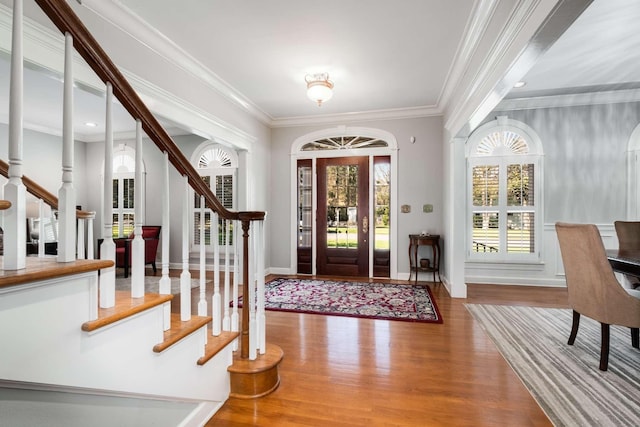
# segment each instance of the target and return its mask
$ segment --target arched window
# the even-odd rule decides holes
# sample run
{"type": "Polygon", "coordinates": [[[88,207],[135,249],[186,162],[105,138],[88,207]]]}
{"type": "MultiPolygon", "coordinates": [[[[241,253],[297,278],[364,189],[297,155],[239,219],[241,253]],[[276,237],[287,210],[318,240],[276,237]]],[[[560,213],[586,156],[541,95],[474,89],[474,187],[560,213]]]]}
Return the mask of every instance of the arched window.
{"type": "MultiPolygon", "coordinates": [[[[226,209],[235,210],[238,158],[236,152],[218,144],[208,141],[202,145],[195,151],[192,162],[200,175],[226,209]]],[[[192,242],[195,249],[200,247],[200,228],[201,220],[200,199],[198,195],[194,195],[193,208],[193,217],[192,242]]],[[[213,250],[213,242],[211,238],[211,210],[206,208],[204,214],[205,245],[208,250],[213,250]]],[[[218,226],[218,245],[225,245],[225,222],[219,219],[218,226]]],[[[230,234],[230,246],[234,240],[230,234]]]]}
{"type": "Polygon", "coordinates": [[[470,260],[523,261],[535,262],[540,260],[540,242],[542,218],[542,146],[535,132],[523,123],[503,117],[499,117],[494,121],[487,123],[474,132],[467,143],[468,175],[468,206],[467,210],[469,229],[468,252],[470,260]]]}
{"type": "Polygon", "coordinates": [[[135,176],[135,151],[131,148],[121,143],[113,152],[113,237],[127,237],[133,232],[134,226],[135,176]]]}

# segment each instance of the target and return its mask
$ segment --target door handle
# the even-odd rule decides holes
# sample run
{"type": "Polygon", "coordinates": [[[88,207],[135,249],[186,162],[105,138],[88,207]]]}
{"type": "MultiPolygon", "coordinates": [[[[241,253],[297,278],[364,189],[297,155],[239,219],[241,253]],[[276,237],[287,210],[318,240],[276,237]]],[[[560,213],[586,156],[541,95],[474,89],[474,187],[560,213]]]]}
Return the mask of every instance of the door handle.
{"type": "Polygon", "coordinates": [[[369,217],[365,216],[364,217],[362,221],[362,232],[365,233],[367,232],[369,227],[368,218],[369,217]]]}

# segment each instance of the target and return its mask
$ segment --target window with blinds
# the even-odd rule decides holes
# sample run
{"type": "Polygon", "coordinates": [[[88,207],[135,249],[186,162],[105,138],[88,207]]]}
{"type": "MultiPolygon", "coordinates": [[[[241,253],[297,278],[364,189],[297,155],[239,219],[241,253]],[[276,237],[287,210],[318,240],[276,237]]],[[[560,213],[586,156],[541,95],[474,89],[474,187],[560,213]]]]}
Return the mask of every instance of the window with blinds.
{"type": "Polygon", "coordinates": [[[540,226],[535,226],[539,222],[537,202],[540,198],[539,178],[536,173],[541,160],[538,146],[533,148],[528,135],[520,129],[506,127],[504,117],[501,124],[491,123],[485,125],[489,131],[479,129],[480,136],[470,138],[471,147],[468,152],[469,176],[469,212],[471,231],[469,254],[471,259],[475,258],[484,259],[488,257],[498,260],[519,259],[524,260],[539,257],[537,245],[540,226]]]}
{"type": "MultiPolygon", "coordinates": [[[[235,179],[237,168],[237,162],[233,153],[220,146],[210,146],[202,151],[197,161],[197,168],[203,180],[226,209],[235,210],[235,179]]],[[[201,229],[204,229],[204,244],[208,250],[213,250],[212,229],[212,222],[213,212],[206,206],[203,217],[201,213],[200,196],[194,193],[193,206],[193,219],[192,240],[194,247],[199,248],[201,243],[201,229]]],[[[233,225],[229,225],[229,230],[226,229],[227,225],[226,221],[219,219],[215,225],[217,229],[213,231],[218,240],[219,246],[225,246],[228,239],[229,246],[233,244],[233,225]]]]}
{"type": "Polygon", "coordinates": [[[121,237],[127,237],[133,232],[134,226],[135,207],[134,204],[135,197],[134,188],[135,182],[134,178],[119,177],[113,179],[113,223],[112,234],[114,238],[121,237]]]}

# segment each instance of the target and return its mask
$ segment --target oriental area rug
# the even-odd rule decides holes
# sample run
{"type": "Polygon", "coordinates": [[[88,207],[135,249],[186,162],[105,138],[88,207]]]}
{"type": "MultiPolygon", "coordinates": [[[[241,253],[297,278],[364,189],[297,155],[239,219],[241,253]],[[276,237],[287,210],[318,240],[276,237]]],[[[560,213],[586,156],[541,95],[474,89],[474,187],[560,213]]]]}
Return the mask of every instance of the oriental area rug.
{"type": "Polygon", "coordinates": [[[467,304],[466,307],[487,334],[555,426],[640,426],[640,350],[632,348],[629,328],[612,325],[610,331],[610,349],[608,371],[599,371],[600,339],[600,324],[592,319],[582,316],[575,344],[571,347],[567,343],[572,323],[572,310],[566,309],[467,304]]]}
{"type": "MultiPolygon", "coordinates": [[[[304,279],[278,278],[265,284],[265,308],[269,310],[375,319],[433,323],[442,323],[442,318],[429,287],[403,284],[358,282],[304,279]]],[[[243,303],[240,299],[239,306],[243,303]]]]}

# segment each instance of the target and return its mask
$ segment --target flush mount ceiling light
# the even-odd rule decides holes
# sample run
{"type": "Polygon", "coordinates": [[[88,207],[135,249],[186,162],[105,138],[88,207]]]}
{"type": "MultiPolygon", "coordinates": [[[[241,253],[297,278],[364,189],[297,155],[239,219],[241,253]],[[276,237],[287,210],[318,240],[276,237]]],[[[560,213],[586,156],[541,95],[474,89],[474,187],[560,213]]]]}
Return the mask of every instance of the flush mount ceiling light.
{"type": "Polygon", "coordinates": [[[519,81],[515,83],[513,87],[516,88],[520,88],[525,86],[526,84],[527,83],[523,81],[519,81]]]}
{"type": "Polygon", "coordinates": [[[320,73],[318,74],[310,74],[305,76],[305,80],[307,83],[307,95],[312,101],[317,102],[318,106],[321,106],[323,102],[328,101],[332,96],[333,82],[329,80],[329,76],[328,73],[320,73]]]}

